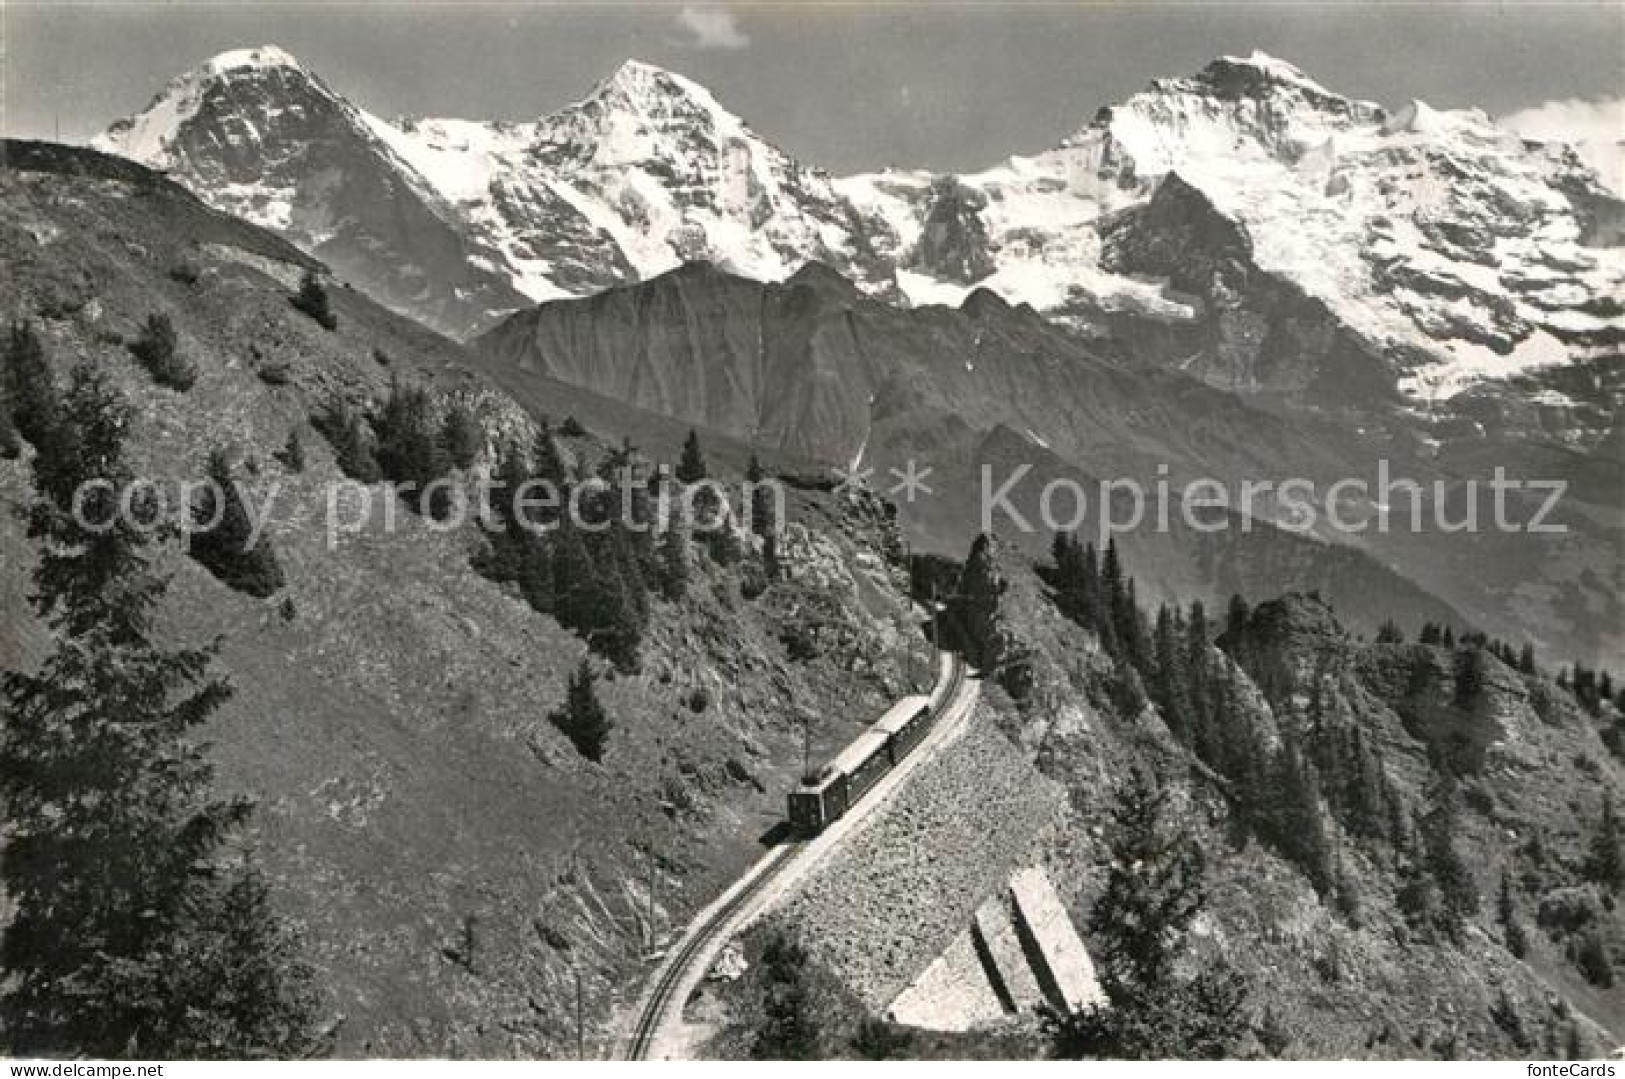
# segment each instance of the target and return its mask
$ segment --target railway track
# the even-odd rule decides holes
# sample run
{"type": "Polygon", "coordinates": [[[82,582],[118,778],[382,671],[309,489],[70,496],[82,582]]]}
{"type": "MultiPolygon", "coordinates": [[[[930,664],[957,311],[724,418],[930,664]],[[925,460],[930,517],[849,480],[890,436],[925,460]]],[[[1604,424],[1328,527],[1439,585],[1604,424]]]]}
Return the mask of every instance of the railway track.
{"type": "Polygon", "coordinates": [[[682,991],[694,966],[710,944],[726,931],[734,916],[774,880],[803,844],[796,840],[778,847],[754,877],[712,912],[698,928],[690,930],[675,953],[666,961],[644,1006],[632,1036],[627,1055],[632,1060],[646,1059],[659,1032],[685,1005],[688,993],[682,991]]]}
{"type": "MultiPolygon", "coordinates": [[[[792,864],[807,845],[805,840],[792,840],[778,846],[752,869],[750,874],[688,928],[676,949],[664,959],[644,999],[627,1047],[627,1060],[647,1060],[662,1029],[679,1018],[690,994],[710,962],[710,955],[732,930],[739,915],[792,864]]],[[[933,696],[933,727],[957,701],[966,677],[966,667],[961,657],[951,654],[947,675],[933,696]]]]}

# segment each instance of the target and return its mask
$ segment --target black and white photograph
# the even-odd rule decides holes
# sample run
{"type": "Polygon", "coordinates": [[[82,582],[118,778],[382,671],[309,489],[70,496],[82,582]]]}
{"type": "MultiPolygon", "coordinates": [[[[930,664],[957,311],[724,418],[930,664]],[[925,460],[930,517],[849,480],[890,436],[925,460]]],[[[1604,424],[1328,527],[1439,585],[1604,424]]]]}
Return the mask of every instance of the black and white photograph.
{"type": "Polygon", "coordinates": [[[876,0],[0,0],[0,1064],[7,1076],[128,1079],[424,1069],[423,1076],[496,1070],[498,1063],[832,1061],[1082,1061],[1110,1076],[1146,1060],[1175,1076],[1257,1061],[1500,1062],[1505,1076],[1616,1076],[1625,1046],[1625,2],[876,0]]]}

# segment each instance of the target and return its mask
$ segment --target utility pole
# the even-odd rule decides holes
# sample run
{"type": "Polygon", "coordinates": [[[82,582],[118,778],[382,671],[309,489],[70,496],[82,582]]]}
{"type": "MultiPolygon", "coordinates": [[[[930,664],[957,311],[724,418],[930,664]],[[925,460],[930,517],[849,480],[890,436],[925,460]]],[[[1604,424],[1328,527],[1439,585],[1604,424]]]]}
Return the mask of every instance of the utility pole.
{"type": "Polygon", "coordinates": [[[811,715],[803,712],[803,763],[802,776],[804,780],[811,775],[810,763],[811,757],[811,715]]]}
{"type": "Polygon", "coordinates": [[[647,850],[646,887],[646,950],[652,954],[655,946],[654,913],[654,858],[652,844],[647,850]]]}

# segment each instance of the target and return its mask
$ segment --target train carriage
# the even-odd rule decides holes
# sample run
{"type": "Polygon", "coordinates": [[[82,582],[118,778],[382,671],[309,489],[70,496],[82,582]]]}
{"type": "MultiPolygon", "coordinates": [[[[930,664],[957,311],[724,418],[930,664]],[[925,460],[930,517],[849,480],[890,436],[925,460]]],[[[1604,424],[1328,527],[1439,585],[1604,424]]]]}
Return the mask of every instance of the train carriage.
{"type": "Polygon", "coordinates": [[[932,716],[929,697],[913,696],[899,702],[844,749],[809,781],[805,781],[788,795],[788,816],[793,829],[804,834],[814,834],[844,814],[921,740],[929,729],[932,716]]]}

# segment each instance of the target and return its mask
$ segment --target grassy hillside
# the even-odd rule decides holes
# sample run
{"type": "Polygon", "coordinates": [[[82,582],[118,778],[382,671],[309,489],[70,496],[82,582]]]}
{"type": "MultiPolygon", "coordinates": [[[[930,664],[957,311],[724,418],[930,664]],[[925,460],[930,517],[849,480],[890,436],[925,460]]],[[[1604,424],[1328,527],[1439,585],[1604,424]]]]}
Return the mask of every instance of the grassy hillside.
{"type": "MultiPolygon", "coordinates": [[[[0,277],[7,281],[0,318],[32,320],[58,378],[81,359],[105,369],[136,407],[131,453],[141,475],[164,481],[201,478],[209,451],[223,449],[258,501],[275,493],[272,537],[288,583],[263,601],[228,589],[171,543],[160,564],[173,578],[159,631],[173,641],[224,640],[220,664],[237,693],[208,731],[223,788],[258,801],[251,840],[276,885],[275,901],[301,923],[343,1055],[544,1056],[574,1053],[574,970],[583,974],[590,1054],[608,1053],[607,1026],[636,990],[647,939],[678,925],[753,855],[800,763],[804,720],[827,745],[896,693],[906,673],[907,610],[888,562],[890,521],[876,506],[799,494],[782,554],[788,578],[747,600],[740,567],[719,567],[694,548],[694,582],[680,603],[656,600],[638,674],[606,676],[599,689],[614,725],[602,763],[587,762],[548,720],[586,647],[579,638],[469,567],[479,541],[471,526],[449,533],[395,504],[397,527],[324,540],[325,489],[342,476],[309,419],[334,397],[375,412],[394,378],[473,403],[489,443],[472,472],[488,467],[495,444],[532,437],[531,415],[468,368],[461,348],[335,284],[329,288],[337,328],[329,331],[288,303],[310,260],[267,234],[211,211],[154,173],[85,151],[7,143],[0,175],[0,277]],[[198,379],[184,393],[158,386],[127,348],[150,314],[168,314],[198,379]],[[832,621],[814,656],[791,662],[782,639],[815,590],[832,621]],[[300,432],[308,466],[296,473],[275,459],[294,429],[300,432]]],[[[35,664],[49,644],[24,604],[33,554],[16,511],[30,499],[28,450],[0,464],[0,640],[7,667],[35,664]]],[[[607,430],[564,440],[568,457],[590,466],[622,432],[607,430]]]]}

